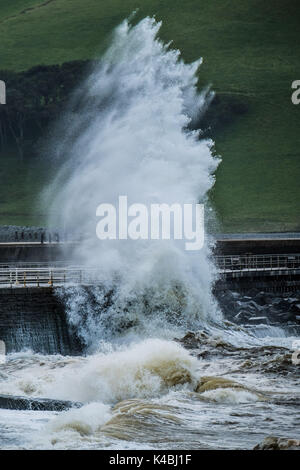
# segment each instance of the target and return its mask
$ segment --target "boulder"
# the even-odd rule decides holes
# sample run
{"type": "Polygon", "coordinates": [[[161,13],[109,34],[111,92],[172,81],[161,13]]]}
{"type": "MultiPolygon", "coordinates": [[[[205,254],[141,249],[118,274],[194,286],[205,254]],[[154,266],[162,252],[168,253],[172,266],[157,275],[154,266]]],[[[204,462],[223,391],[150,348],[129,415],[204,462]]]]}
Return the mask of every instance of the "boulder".
{"type": "Polygon", "coordinates": [[[300,440],[296,439],[285,438],[273,436],[267,436],[261,443],[256,445],[253,450],[300,450],[300,440]]]}
{"type": "Polygon", "coordinates": [[[62,411],[74,407],[80,408],[83,404],[75,402],[60,400],[56,400],[45,398],[39,398],[18,396],[4,395],[0,395],[0,408],[4,409],[21,410],[46,411],[62,411]]]}

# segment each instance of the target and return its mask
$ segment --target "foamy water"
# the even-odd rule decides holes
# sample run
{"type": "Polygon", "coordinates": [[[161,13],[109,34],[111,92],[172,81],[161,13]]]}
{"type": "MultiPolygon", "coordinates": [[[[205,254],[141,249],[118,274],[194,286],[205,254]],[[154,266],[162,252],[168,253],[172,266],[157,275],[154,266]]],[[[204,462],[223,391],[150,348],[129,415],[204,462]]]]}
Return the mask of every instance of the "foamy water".
{"type": "Polygon", "coordinates": [[[259,345],[256,350],[245,348],[243,353],[237,354],[240,348],[234,347],[230,355],[220,352],[208,342],[206,347],[211,351],[207,359],[197,359],[197,348],[189,352],[180,344],[173,341],[151,339],[85,357],[44,356],[28,352],[9,355],[7,363],[1,367],[0,394],[8,394],[80,401],[83,406],[63,412],[0,411],[0,440],[2,448],[98,448],[102,449],[175,448],[251,448],[265,436],[272,433],[296,438],[299,424],[296,411],[299,403],[299,377],[286,367],[284,360],[285,350],[276,350],[273,355],[264,356],[259,345]],[[267,370],[271,364],[273,371],[267,370]]]}

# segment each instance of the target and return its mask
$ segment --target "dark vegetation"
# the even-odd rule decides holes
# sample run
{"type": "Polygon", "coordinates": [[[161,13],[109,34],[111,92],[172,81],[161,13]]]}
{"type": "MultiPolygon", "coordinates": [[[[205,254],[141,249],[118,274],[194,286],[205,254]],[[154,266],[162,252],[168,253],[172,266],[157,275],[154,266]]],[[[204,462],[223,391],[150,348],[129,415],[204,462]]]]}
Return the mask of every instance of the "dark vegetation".
{"type": "Polygon", "coordinates": [[[209,107],[203,116],[198,122],[196,127],[202,129],[204,136],[215,137],[217,131],[221,129],[224,126],[231,124],[242,115],[246,114],[249,108],[248,104],[240,98],[228,95],[219,94],[215,96],[211,103],[209,107]]]}
{"type": "Polygon", "coordinates": [[[239,117],[247,113],[249,109],[249,106],[246,101],[231,95],[221,94],[216,94],[207,110],[196,123],[194,127],[202,130],[201,136],[206,137],[215,138],[217,134],[222,128],[234,123],[239,117]]]}
{"type": "Polygon", "coordinates": [[[51,123],[55,121],[63,110],[72,92],[81,80],[89,61],[72,61],[60,65],[36,66],[24,72],[0,71],[1,78],[6,82],[7,92],[9,99],[6,105],[0,107],[0,152],[11,146],[16,148],[21,159],[28,158],[35,153],[37,146],[37,138],[45,133],[51,123]]]}
{"type": "MultiPolygon", "coordinates": [[[[1,78],[6,82],[7,92],[10,98],[5,106],[0,106],[0,152],[12,146],[16,149],[21,159],[30,157],[38,151],[39,140],[64,111],[72,93],[82,80],[91,61],[78,60],[57,65],[40,65],[23,72],[0,71],[1,78]]],[[[202,129],[202,137],[214,137],[215,133],[222,127],[232,123],[241,115],[247,113],[249,107],[239,98],[221,94],[214,97],[210,106],[206,112],[193,127],[202,129]]]]}

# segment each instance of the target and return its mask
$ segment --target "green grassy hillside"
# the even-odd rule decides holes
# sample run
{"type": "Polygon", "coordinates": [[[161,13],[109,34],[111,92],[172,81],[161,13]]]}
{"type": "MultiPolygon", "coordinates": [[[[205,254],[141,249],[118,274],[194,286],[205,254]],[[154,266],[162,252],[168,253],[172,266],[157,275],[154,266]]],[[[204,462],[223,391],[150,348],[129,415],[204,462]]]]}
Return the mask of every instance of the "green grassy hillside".
{"type": "MultiPolygon", "coordinates": [[[[139,7],[138,17],[155,14],[163,23],[161,35],[181,50],[185,60],[190,61],[202,56],[204,60],[200,75],[202,84],[210,83],[220,96],[234,97],[247,106],[247,112],[220,126],[215,133],[216,151],[222,155],[223,161],[217,172],[217,181],[212,197],[224,230],[231,231],[300,230],[299,200],[300,152],[300,107],[291,103],[291,82],[300,78],[300,0],[240,0],[235,2],[227,0],[51,0],[0,0],[0,69],[23,70],[38,64],[51,64],[96,57],[109,41],[109,34],[118,23],[135,9],[139,7]]],[[[38,181],[31,188],[31,179],[34,169],[24,170],[27,176],[24,180],[15,182],[15,161],[8,156],[2,155],[6,170],[0,189],[0,223],[32,223],[31,204],[39,185],[38,181]]],[[[45,178],[39,178],[40,186],[45,178]]]]}

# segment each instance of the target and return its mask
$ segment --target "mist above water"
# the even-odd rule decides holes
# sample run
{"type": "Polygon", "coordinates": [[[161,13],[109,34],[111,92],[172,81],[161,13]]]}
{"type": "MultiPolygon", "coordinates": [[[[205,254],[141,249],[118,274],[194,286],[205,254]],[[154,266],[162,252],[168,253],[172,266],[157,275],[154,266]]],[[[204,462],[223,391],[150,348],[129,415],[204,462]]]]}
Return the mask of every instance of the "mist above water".
{"type": "MultiPolygon", "coordinates": [[[[128,203],[188,204],[207,201],[207,193],[214,184],[214,173],[220,160],[212,155],[213,142],[199,138],[199,131],[190,130],[190,124],[204,112],[211,98],[209,90],[197,91],[197,75],[201,60],[186,65],[180,57],[180,51],[172,49],[157,37],[161,24],[150,18],[145,18],[133,27],[126,20],[115,30],[110,47],[74,95],[69,109],[61,123],[60,135],[65,134],[55,145],[54,158],[58,159],[60,171],[47,193],[47,200],[52,200],[50,225],[64,227],[75,238],[84,235],[84,240],[73,253],[73,261],[88,266],[98,267],[103,288],[94,293],[93,311],[97,310],[97,322],[91,318],[85,323],[83,335],[94,333],[99,325],[99,312],[110,324],[108,328],[117,330],[124,322],[124,315],[128,324],[149,323],[149,316],[157,320],[160,325],[171,318],[178,324],[192,325],[196,322],[215,321],[219,318],[210,292],[214,272],[209,260],[209,244],[207,239],[204,249],[196,252],[186,252],[182,241],[114,240],[100,241],[96,236],[96,209],[101,202],[117,205],[120,194],[128,196],[128,203]]],[[[73,323],[82,323],[80,306],[89,304],[86,292],[79,288],[68,303],[73,323]]],[[[100,327],[103,333],[103,321],[100,327]]]]}

